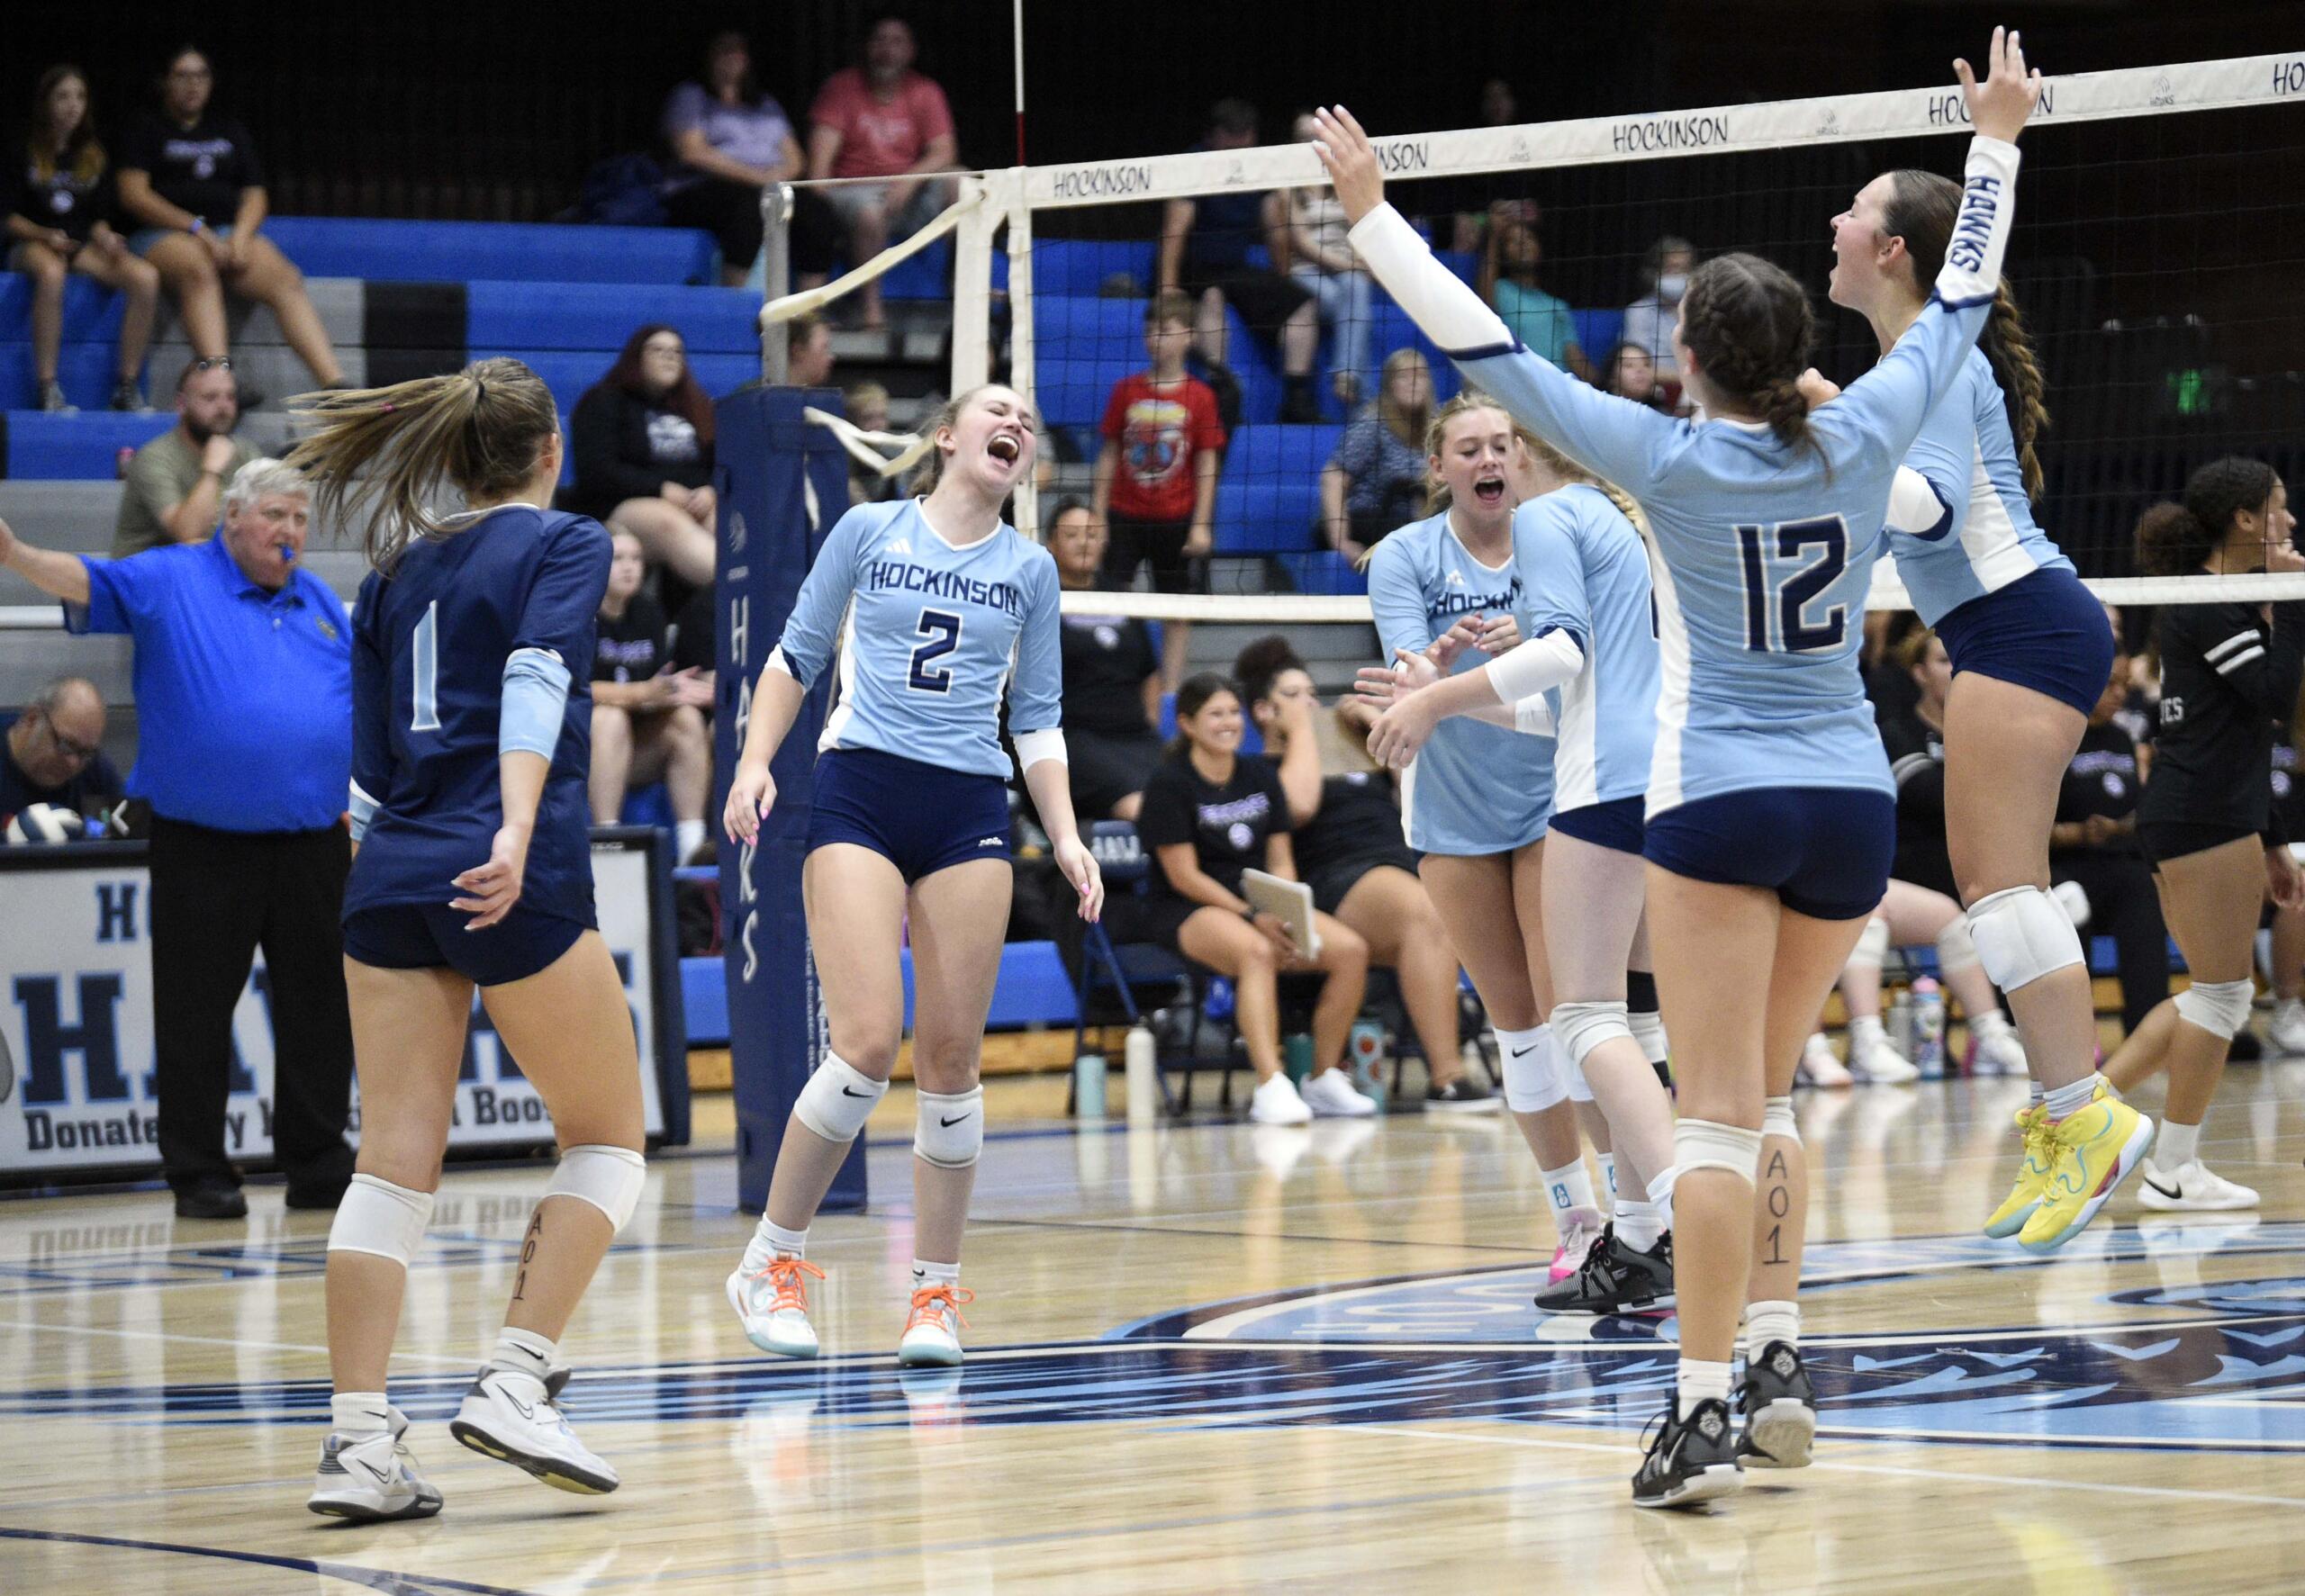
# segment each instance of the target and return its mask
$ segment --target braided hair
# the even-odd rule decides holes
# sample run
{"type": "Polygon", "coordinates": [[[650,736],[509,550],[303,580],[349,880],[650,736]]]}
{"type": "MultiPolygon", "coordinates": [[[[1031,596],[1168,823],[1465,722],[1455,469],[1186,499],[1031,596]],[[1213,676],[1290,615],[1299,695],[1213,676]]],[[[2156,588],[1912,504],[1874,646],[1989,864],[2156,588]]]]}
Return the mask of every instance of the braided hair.
{"type": "Polygon", "coordinates": [[[1747,253],[1731,253],[1709,259],[1695,270],[1682,303],[1682,337],[1709,387],[1722,398],[1756,413],[1784,446],[1821,449],[1811,431],[1808,403],[1796,383],[1807,365],[1816,327],[1809,300],[1796,281],[1776,265],[1747,253]]]}

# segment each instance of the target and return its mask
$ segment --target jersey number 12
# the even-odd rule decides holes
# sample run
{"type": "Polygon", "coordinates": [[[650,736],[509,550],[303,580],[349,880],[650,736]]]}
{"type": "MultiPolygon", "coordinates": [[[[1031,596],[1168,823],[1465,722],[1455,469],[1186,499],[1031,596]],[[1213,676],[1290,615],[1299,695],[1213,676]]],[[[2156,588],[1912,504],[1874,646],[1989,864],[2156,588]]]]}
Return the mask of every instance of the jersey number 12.
{"type": "Polygon", "coordinates": [[[1848,567],[1848,538],[1845,525],[1838,516],[1766,526],[1737,526],[1745,589],[1746,647],[1754,652],[1804,653],[1835,647],[1844,642],[1849,609],[1845,602],[1832,605],[1821,615],[1812,615],[1812,607],[1848,567]]]}

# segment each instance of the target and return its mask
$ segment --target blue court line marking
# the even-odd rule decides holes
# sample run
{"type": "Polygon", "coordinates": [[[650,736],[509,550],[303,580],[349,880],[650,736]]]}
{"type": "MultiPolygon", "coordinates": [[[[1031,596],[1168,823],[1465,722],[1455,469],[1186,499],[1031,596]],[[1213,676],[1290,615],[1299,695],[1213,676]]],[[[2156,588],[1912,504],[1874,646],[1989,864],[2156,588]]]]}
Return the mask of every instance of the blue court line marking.
{"type": "Polygon", "coordinates": [[[394,1596],[426,1596],[434,1591],[468,1592],[479,1596],[531,1596],[517,1588],[484,1584],[439,1576],[409,1574],[329,1561],[83,1534],[0,1527],[0,1538],[60,1543],[203,1557],[314,1573],[394,1596]]]}

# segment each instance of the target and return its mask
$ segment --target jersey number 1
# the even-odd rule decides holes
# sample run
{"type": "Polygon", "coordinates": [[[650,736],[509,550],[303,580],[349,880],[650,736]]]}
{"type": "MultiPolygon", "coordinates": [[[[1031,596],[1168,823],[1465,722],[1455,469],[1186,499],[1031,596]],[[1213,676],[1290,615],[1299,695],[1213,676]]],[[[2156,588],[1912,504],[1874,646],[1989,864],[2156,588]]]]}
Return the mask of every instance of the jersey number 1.
{"type": "Polygon", "coordinates": [[[911,654],[908,683],[912,690],[942,693],[950,691],[953,672],[949,667],[938,667],[933,663],[954,653],[959,644],[963,618],[956,613],[925,609],[918,617],[915,633],[925,639],[911,654]]]}
{"type": "Polygon", "coordinates": [[[437,699],[438,643],[438,600],[429,603],[423,617],[413,629],[411,654],[413,709],[411,730],[414,732],[439,731],[437,699]]]}
{"type": "Polygon", "coordinates": [[[1839,516],[1766,526],[1737,526],[1745,589],[1746,647],[1754,652],[1801,653],[1832,648],[1844,642],[1849,606],[1837,603],[1813,618],[1810,608],[1845,571],[1848,559],[1848,531],[1839,516]]]}

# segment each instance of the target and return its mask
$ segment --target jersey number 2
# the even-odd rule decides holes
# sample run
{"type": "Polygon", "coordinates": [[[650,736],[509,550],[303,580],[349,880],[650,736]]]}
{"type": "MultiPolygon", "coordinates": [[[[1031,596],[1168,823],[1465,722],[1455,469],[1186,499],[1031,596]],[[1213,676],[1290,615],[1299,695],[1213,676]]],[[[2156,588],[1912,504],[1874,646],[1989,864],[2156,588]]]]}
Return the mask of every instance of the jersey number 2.
{"type": "Polygon", "coordinates": [[[1831,648],[1844,642],[1849,606],[1835,603],[1821,616],[1811,616],[1811,606],[1845,571],[1848,559],[1848,531],[1839,516],[1766,526],[1738,526],[1745,591],[1746,646],[1753,652],[1801,653],[1831,648]]]}
{"type": "Polygon", "coordinates": [[[959,645],[963,618],[954,613],[925,609],[918,617],[915,633],[925,640],[911,653],[908,683],[912,690],[942,693],[951,690],[952,669],[936,666],[934,663],[954,653],[959,645]]]}
{"type": "Polygon", "coordinates": [[[439,731],[437,699],[438,645],[438,600],[429,603],[423,617],[414,627],[412,638],[412,689],[413,708],[411,729],[415,732],[439,731]]]}

